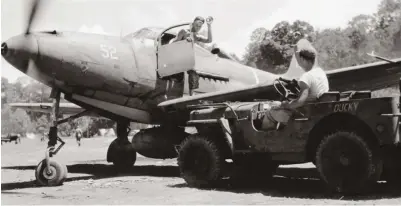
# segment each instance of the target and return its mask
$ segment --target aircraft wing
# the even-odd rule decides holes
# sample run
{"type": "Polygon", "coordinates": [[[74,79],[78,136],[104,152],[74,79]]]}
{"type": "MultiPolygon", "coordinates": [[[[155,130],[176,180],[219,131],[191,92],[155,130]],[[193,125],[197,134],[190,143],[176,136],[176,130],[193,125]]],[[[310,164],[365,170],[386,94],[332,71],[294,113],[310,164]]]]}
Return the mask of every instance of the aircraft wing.
{"type": "Polygon", "coordinates": [[[388,87],[397,84],[401,76],[401,58],[397,58],[399,59],[387,60],[392,62],[381,61],[368,64],[361,65],[339,69],[326,71],[329,79],[330,86],[330,90],[346,91],[347,90],[376,90],[388,87]]]}
{"type": "MultiPolygon", "coordinates": [[[[9,103],[10,107],[23,109],[27,111],[37,112],[46,113],[51,113],[52,109],[52,103],[9,103]]],[[[59,109],[59,113],[65,115],[73,115],[84,111],[84,109],[72,103],[60,103],[59,109]]]]}
{"type": "MultiPolygon", "coordinates": [[[[397,59],[393,59],[391,63],[384,61],[350,67],[326,71],[329,81],[330,87],[330,91],[365,90],[374,90],[388,87],[397,84],[401,76],[401,58],[397,59]]],[[[215,102],[234,101],[250,101],[254,99],[273,99],[277,97],[277,93],[272,85],[273,81],[234,90],[226,90],[179,98],[165,101],[157,105],[161,108],[167,110],[172,107],[176,109],[182,109],[191,104],[199,104],[200,101],[211,101],[215,102]]]]}

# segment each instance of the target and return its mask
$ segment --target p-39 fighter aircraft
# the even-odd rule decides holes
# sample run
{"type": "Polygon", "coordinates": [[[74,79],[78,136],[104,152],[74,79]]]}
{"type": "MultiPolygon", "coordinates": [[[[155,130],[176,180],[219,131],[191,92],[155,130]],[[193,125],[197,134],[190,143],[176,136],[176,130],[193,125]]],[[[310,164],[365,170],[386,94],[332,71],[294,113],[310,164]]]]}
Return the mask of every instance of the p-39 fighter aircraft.
{"type": "MultiPolygon", "coordinates": [[[[50,158],[56,154],[64,143],[57,135],[57,125],[79,116],[95,114],[117,121],[117,138],[110,144],[107,154],[107,160],[120,168],[126,168],[134,165],[137,153],[147,157],[164,159],[178,157],[175,148],[187,135],[184,130],[189,114],[187,106],[202,101],[220,102],[229,101],[251,101],[255,99],[275,99],[277,95],[272,85],[274,80],[280,77],[298,78],[302,70],[292,64],[286,73],[278,75],[249,67],[239,63],[218,49],[208,50],[192,42],[182,41],[169,43],[177,35],[176,29],[188,27],[189,23],[175,25],[168,28],[160,28],[146,27],[124,37],[119,37],[74,32],[58,31],[31,32],[31,26],[40,4],[39,0],[33,2],[26,33],[11,38],[1,44],[1,55],[13,66],[27,75],[52,88],[53,104],[38,110],[51,110],[53,122],[50,128],[48,146],[44,160],[40,162],[36,170],[36,178],[41,185],[60,185],[67,176],[67,168],[50,158]],[[194,96],[188,96],[187,71],[193,69],[200,75],[199,86],[194,96]],[[131,142],[127,139],[129,122],[161,125],[158,127],[143,129],[134,136],[131,142]],[[65,111],[69,114],[76,113],[69,118],[59,120],[57,114],[65,111]],[[72,104],[60,107],[60,94],[72,104]],[[56,149],[57,142],[62,142],[56,149]]],[[[378,89],[397,84],[401,74],[401,58],[334,70],[327,71],[331,90],[349,90],[378,89]]],[[[41,105],[20,105],[13,106],[28,109],[38,109],[41,105]]]]}

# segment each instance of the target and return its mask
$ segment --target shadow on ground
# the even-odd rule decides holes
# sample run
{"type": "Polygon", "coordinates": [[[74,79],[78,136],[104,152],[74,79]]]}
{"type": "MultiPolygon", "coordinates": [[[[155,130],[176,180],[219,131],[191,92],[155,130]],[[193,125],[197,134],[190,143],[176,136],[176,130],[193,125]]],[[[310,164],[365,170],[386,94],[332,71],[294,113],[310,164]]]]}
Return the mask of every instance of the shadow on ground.
{"type": "MultiPolygon", "coordinates": [[[[167,177],[179,177],[178,167],[174,166],[159,166],[149,165],[139,166],[135,166],[129,170],[124,172],[120,172],[116,171],[112,165],[98,164],[75,164],[71,165],[67,165],[68,173],[72,173],[89,174],[89,176],[67,178],[65,181],[66,182],[81,180],[94,179],[94,180],[99,179],[115,177],[124,176],[144,176],[167,177]]],[[[23,182],[7,183],[2,183],[1,188],[3,194],[3,190],[4,191],[16,189],[29,188],[39,187],[35,181],[27,181],[23,182]]],[[[19,170],[35,170],[36,165],[31,165],[29,166],[20,166],[2,167],[2,169],[19,170]]]]}
{"type": "MultiPolygon", "coordinates": [[[[243,185],[231,180],[225,180],[215,188],[203,189],[201,190],[213,190],[237,193],[260,193],[267,196],[280,197],[293,197],[300,198],[323,199],[354,200],[363,200],[389,198],[401,198],[401,193],[395,190],[385,183],[377,183],[373,192],[365,195],[351,196],[344,197],[339,194],[329,193],[320,179],[316,169],[314,168],[278,168],[277,173],[269,184],[261,186],[247,184],[243,185]]],[[[122,176],[144,176],[167,177],[179,177],[179,170],[177,166],[164,166],[146,165],[135,166],[128,171],[122,173],[117,172],[112,165],[102,164],[73,164],[67,166],[69,173],[89,174],[89,176],[67,178],[65,182],[93,179],[93,180],[107,178],[122,176]]],[[[1,184],[2,193],[8,194],[12,189],[31,188],[40,187],[33,181],[25,181],[27,182],[5,183],[1,184]]],[[[36,164],[29,166],[22,166],[2,167],[2,169],[23,170],[35,170],[36,164]]],[[[182,183],[183,184],[167,185],[172,188],[186,188],[188,184],[182,183]]]]}
{"type": "MultiPolygon", "coordinates": [[[[275,197],[304,198],[315,199],[352,200],[373,200],[387,198],[401,198],[401,192],[391,187],[386,183],[377,183],[374,188],[373,191],[363,195],[351,195],[346,196],[336,193],[329,192],[324,183],[321,181],[316,168],[278,168],[277,173],[269,183],[268,185],[245,184],[228,179],[224,180],[220,184],[213,188],[203,188],[200,190],[213,190],[245,194],[260,193],[267,196],[275,197]]],[[[185,183],[167,186],[175,188],[181,188],[190,187],[185,183]]]]}

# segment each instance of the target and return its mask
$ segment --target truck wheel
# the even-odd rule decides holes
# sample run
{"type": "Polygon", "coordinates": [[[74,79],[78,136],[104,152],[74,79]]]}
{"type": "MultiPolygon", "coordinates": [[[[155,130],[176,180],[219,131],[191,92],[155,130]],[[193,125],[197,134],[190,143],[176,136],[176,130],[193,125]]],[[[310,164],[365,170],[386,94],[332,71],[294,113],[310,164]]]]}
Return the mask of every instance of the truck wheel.
{"type": "Polygon", "coordinates": [[[216,142],[201,135],[197,134],[193,134],[183,141],[179,150],[178,163],[181,175],[188,185],[192,187],[209,187],[214,185],[221,179],[224,161],[217,143],[216,142]]]}
{"type": "Polygon", "coordinates": [[[392,187],[397,190],[401,190],[401,146],[394,148],[387,148],[385,152],[385,156],[384,161],[385,159],[383,171],[382,178],[392,187]]]}
{"type": "Polygon", "coordinates": [[[329,135],[322,141],[316,152],[316,165],[322,179],[328,184],[329,188],[337,192],[344,193],[358,193],[366,190],[373,183],[378,182],[382,169],[382,163],[365,141],[355,133],[341,131],[329,135]]]}

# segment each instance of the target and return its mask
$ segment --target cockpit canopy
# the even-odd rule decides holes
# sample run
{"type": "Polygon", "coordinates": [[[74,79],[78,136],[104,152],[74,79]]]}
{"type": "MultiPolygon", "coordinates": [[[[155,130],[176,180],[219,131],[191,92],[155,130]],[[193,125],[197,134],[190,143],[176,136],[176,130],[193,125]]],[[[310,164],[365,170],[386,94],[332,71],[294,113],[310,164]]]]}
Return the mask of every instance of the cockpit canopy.
{"type": "MultiPolygon", "coordinates": [[[[140,29],[137,31],[133,33],[128,34],[123,38],[130,39],[146,39],[151,40],[156,42],[160,40],[161,41],[156,44],[161,45],[165,45],[171,43],[171,40],[176,37],[176,36],[181,29],[186,28],[188,27],[189,23],[183,23],[166,28],[156,27],[147,27],[140,29]]],[[[235,61],[237,61],[233,58],[227,53],[223,51],[218,48],[216,48],[211,51],[213,54],[217,54],[220,58],[225,58],[235,61]]],[[[198,45],[205,49],[210,50],[210,49],[205,48],[203,44],[198,45]]]]}
{"type": "MultiPolygon", "coordinates": [[[[157,41],[157,39],[161,33],[162,32],[166,29],[165,28],[155,27],[147,27],[140,29],[133,33],[131,33],[125,36],[124,38],[128,38],[130,39],[135,38],[139,38],[139,39],[143,38],[144,39],[148,39],[152,40],[157,41]]],[[[168,30],[163,33],[163,36],[167,36],[170,38],[174,38],[178,32],[174,30],[168,30]]]]}
{"type": "Polygon", "coordinates": [[[131,33],[125,36],[124,38],[141,38],[153,40],[157,40],[158,35],[163,31],[163,28],[151,27],[147,27],[140,29],[133,33],[131,33]]]}

